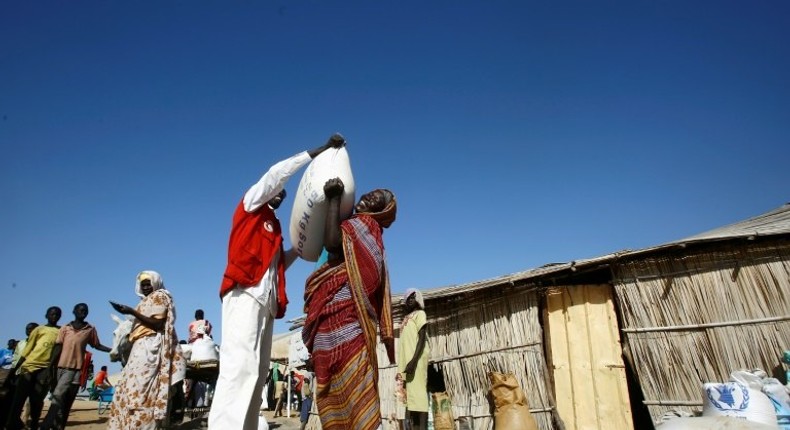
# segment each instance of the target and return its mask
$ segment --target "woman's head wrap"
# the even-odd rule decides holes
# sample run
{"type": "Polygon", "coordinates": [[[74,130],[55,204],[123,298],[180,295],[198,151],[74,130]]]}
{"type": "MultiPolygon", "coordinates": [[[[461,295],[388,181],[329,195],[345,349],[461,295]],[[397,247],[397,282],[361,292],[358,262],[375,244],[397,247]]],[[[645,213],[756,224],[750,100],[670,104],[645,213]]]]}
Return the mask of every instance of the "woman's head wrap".
{"type": "Polygon", "coordinates": [[[372,217],[374,219],[384,228],[388,228],[396,219],[397,207],[396,199],[393,193],[387,189],[378,189],[371,192],[378,191],[382,193],[385,199],[386,203],[385,207],[379,212],[366,212],[365,214],[372,217]]]}
{"type": "Polygon", "coordinates": [[[141,285],[142,281],[146,280],[150,281],[154,291],[164,288],[164,284],[162,280],[161,276],[158,272],[146,270],[141,272],[137,275],[135,288],[135,292],[139,297],[144,298],[145,296],[142,291],[141,285]]]}
{"type": "Polygon", "coordinates": [[[413,295],[415,296],[415,300],[420,309],[425,309],[424,300],[422,294],[418,289],[414,288],[408,288],[405,293],[402,300],[404,304],[405,304],[410,296],[413,295]]]}

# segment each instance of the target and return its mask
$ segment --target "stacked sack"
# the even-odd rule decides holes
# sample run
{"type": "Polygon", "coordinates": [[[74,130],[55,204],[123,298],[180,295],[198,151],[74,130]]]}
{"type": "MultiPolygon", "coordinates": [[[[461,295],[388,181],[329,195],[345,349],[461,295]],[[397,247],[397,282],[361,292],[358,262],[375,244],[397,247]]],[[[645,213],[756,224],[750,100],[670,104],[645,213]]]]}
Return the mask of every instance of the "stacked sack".
{"type": "Polygon", "coordinates": [[[707,383],[703,385],[703,409],[702,416],[707,417],[719,417],[723,416],[738,418],[790,430],[790,394],[787,388],[774,378],[769,378],[765,372],[759,369],[741,370],[732,372],[730,376],[730,382],[722,383],[707,383]]]}

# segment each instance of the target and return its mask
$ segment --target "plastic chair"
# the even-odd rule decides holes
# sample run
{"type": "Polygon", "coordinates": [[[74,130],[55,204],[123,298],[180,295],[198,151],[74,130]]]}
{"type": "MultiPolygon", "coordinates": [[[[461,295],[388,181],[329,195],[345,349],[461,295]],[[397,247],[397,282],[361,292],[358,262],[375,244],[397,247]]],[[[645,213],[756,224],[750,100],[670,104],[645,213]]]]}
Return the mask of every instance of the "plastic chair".
{"type": "Polygon", "coordinates": [[[98,392],[98,414],[100,415],[104,413],[108,410],[113,399],[115,387],[112,386],[98,392]]]}

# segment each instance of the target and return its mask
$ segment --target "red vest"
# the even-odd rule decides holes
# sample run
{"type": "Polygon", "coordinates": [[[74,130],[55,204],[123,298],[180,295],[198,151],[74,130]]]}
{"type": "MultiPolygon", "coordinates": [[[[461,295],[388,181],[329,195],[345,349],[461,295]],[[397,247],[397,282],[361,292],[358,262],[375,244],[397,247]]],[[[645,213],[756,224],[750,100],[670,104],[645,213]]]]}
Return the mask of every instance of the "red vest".
{"type": "Polygon", "coordinates": [[[285,268],[284,261],[285,257],[282,247],[282,237],[280,224],[273,211],[266,203],[253,213],[249,213],[245,211],[242,200],[237,207],[233,217],[228,250],[228,260],[220,290],[220,297],[224,296],[229,290],[238,285],[243,288],[258,284],[269,267],[276,251],[280,253],[277,268],[277,311],[276,318],[283,318],[288,301],[285,286],[285,268]]]}

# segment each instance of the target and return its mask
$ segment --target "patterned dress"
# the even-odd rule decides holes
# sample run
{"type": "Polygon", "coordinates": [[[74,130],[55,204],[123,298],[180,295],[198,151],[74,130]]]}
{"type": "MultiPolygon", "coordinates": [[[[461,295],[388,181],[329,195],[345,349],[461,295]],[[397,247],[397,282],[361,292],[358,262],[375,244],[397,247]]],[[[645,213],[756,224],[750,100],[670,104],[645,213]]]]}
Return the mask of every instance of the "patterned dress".
{"type": "Polygon", "coordinates": [[[127,363],[122,372],[121,381],[117,382],[107,429],[120,430],[129,430],[133,429],[152,430],[166,421],[170,387],[184,378],[186,363],[181,353],[175,331],[175,307],[170,293],[163,289],[158,289],[147,296],[137,305],[137,311],[147,316],[167,315],[164,330],[135,340],[127,363]]]}
{"type": "MultiPolygon", "coordinates": [[[[391,300],[382,239],[382,228],[373,217],[359,214],[341,223],[345,261],[333,266],[331,262],[322,266],[308,279],[305,297],[307,316],[303,330],[303,339],[312,356],[315,367],[315,397],[323,430],[354,429],[362,430],[379,428],[381,421],[377,383],[378,373],[376,350],[376,325],[380,326],[382,340],[389,346],[392,342],[391,300]]],[[[388,348],[390,359],[394,362],[394,349],[388,348]]]]}

